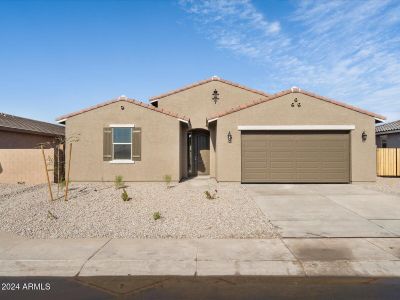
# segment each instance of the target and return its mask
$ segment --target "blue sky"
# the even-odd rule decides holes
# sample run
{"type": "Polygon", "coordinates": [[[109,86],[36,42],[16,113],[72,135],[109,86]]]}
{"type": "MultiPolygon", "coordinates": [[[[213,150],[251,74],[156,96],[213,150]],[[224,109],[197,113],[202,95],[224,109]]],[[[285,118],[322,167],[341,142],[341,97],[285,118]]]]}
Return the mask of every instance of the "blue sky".
{"type": "Polygon", "coordinates": [[[257,1],[243,0],[221,1],[77,1],[17,1],[0,0],[0,111],[52,122],[58,116],[116,97],[122,94],[145,102],[150,97],[214,75],[271,93],[296,86],[385,115],[391,120],[400,119],[400,1],[379,0],[367,1],[257,1]]]}

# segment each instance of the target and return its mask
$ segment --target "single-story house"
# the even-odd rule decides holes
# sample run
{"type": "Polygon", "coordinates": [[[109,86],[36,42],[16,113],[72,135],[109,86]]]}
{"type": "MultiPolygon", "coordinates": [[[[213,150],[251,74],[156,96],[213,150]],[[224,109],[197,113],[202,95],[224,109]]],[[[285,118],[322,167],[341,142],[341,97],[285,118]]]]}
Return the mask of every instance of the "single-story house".
{"type": "Polygon", "coordinates": [[[0,113],[0,183],[22,183],[37,184],[46,182],[47,178],[44,169],[43,153],[39,148],[42,144],[45,149],[44,151],[49,169],[54,171],[49,171],[49,179],[52,181],[57,181],[59,177],[63,177],[63,168],[62,166],[63,154],[57,145],[64,140],[64,126],[43,122],[2,113],[0,113]],[[56,146],[57,151],[53,150],[56,146]]]}
{"type": "Polygon", "coordinates": [[[77,112],[61,116],[57,121],[66,125],[66,137],[79,134],[80,139],[73,147],[71,166],[71,181],[113,181],[116,175],[121,175],[127,181],[162,181],[164,175],[171,175],[174,182],[191,176],[208,175],[219,181],[234,181],[247,183],[288,182],[309,182],[344,183],[375,180],[375,124],[384,120],[383,116],[308,92],[296,87],[274,94],[270,94],[234,83],[215,76],[210,78],[161,95],[150,98],[150,105],[124,96],[77,112]]]}
{"type": "Polygon", "coordinates": [[[0,113],[0,149],[30,149],[37,148],[41,144],[46,144],[53,142],[57,138],[64,137],[64,133],[65,129],[64,126],[44,122],[20,117],[4,113],[0,113]]]}
{"type": "Polygon", "coordinates": [[[396,121],[384,124],[377,125],[375,129],[376,129],[376,144],[378,148],[400,148],[400,120],[396,121]]]}

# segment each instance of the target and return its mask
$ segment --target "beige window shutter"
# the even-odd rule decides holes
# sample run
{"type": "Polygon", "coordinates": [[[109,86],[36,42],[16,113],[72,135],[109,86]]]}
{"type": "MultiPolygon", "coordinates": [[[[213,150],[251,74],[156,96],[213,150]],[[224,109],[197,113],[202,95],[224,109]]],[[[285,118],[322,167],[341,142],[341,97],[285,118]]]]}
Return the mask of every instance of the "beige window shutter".
{"type": "Polygon", "coordinates": [[[112,128],[108,127],[104,128],[103,129],[103,161],[111,161],[112,159],[112,128]]]}
{"type": "Polygon", "coordinates": [[[135,161],[141,161],[141,128],[139,127],[135,127],[133,128],[132,129],[132,160],[135,161]]]}

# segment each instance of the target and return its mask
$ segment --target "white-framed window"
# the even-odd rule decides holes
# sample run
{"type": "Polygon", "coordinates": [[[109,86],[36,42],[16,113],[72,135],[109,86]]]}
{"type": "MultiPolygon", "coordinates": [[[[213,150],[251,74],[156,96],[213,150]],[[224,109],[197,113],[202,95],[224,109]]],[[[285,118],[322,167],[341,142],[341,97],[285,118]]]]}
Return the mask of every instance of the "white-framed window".
{"type": "Polygon", "coordinates": [[[123,127],[112,127],[112,157],[113,161],[122,160],[132,160],[132,127],[123,127]]]}

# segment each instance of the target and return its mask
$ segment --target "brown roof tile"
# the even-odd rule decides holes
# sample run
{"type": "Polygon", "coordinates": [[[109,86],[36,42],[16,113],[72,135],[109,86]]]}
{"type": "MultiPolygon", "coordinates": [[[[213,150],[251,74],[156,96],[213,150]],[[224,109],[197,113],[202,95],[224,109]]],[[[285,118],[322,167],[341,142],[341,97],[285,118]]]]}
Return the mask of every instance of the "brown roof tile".
{"type": "Polygon", "coordinates": [[[140,106],[163,114],[189,122],[190,120],[188,117],[181,115],[176,114],[178,113],[171,112],[163,109],[159,109],[153,106],[154,105],[147,104],[137,100],[124,97],[119,97],[119,98],[108,101],[75,112],[58,117],[56,120],[59,121],[90,111],[101,107],[121,101],[140,106]]]}
{"type": "Polygon", "coordinates": [[[166,93],[156,96],[151,97],[149,101],[155,101],[173,94],[177,93],[208,83],[213,81],[217,81],[236,87],[264,96],[268,97],[270,95],[262,91],[253,89],[233,82],[217,77],[212,77],[212,78],[200,81],[186,86],[166,93]]]}
{"type": "Polygon", "coordinates": [[[380,125],[379,125],[375,127],[377,135],[378,134],[384,134],[394,132],[399,132],[400,130],[400,120],[396,121],[380,125]]]}
{"type": "Polygon", "coordinates": [[[221,112],[207,118],[207,120],[211,120],[242,110],[247,108],[253,106],[276,99],[282,96],[292,93],[301,93],[315,98],[321,100],[340,106],[356,111],[360,113],[368,115],[377,119],[383,120],[387,119],[384,116],[377,114],[346,104],[342,102],[318,95],[314,93],[302,90],[298,88],[294,89],[285,90],[272,95],[267,98],[255,100],[244,105],[237,106],[230,109],[226,111],[221,112]]]}
{"type": "Polygon", "coordinates": [[[45,122],[29,119],[7,114],[3,113],[0,113],[0,128],[6,129],[10,131],[23,131],[38,134],[48,135],[55,136],[64,136],[65,128],[62,126],[45,122]]]}

